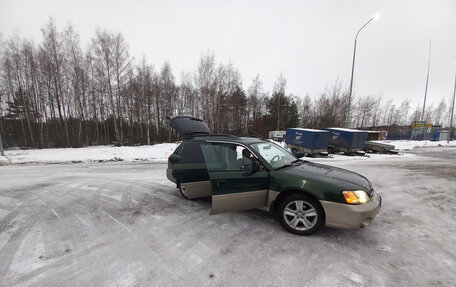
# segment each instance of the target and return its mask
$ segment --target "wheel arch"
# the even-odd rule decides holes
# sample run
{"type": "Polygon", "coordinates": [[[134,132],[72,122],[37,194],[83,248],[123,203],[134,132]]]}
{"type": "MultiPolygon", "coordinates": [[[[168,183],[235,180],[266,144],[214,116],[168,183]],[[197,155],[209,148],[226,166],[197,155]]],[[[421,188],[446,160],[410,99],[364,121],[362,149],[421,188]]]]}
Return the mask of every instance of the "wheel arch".
{"type": "Polygon", "coordinates": [[[269,212],[271,213],[269,214],[276,214],[276,213],[281,201],[288,196],[296,194],[303,194],[310,197],[311,198],[318,204],[323,212],[324,219],[323,217],[324,223],[326,219],[326,215],[324,207],[321,205],[320,201],[316,196],[309,192],[308,191],[294,188],[290,188],[282,191],[279,194],[274,200],[271,204],[269,212]]]}

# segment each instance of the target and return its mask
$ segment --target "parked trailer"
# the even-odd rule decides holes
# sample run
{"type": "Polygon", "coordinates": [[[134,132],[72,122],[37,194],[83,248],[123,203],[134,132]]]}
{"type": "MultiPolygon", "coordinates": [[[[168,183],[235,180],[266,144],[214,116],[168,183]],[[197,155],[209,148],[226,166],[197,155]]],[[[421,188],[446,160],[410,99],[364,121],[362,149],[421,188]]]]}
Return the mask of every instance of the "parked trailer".
{"type": "Polygon", "coordinates": [[[370,151],[380,153],[396,153],[398,152],[394,150],[396,146],[389,144],[376,142],[374,141],[367,141],[366,144],[366,151],[370,151]]]}
{"type": "Polygon", "coordinates": [[[347,154],[352,154],[364,150],[367,137],[367,131],[355,130],[356,129],[333,128],[325,128],[331,133],[329,142],[328,147],[328,152],[340,152],[338,151],[344,152],[347,154]]]}
{"type": "Polygon", "coordinates": [[[330,134],[330,132],[323,130],[308,129],[298,128],[288,128],[286,131],[285,141],[288,148],[290,148],[293,153],[299,152],[303,152],[312,155],[318,154],[323,152],[327,152],[328,145],[330,134]]]}

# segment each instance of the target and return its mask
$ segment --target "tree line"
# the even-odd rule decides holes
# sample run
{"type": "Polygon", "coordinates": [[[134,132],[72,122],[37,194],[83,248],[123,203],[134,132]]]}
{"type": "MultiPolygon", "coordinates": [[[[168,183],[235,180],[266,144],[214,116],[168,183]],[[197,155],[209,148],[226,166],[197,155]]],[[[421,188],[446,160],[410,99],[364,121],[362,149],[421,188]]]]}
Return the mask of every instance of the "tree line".
{"type": "MultiPolygon", "coordinates": [[[[150,144],[177,140],[178,136],[171,129],[166,119],[168,115],[190,115],[204,119],[214,133],[266,136],[269,130],[283,130],[289,127],[324,128],[345,126],[348,97],[346,87],[338,81],[319,95],[299,97],[287,92],[285,77],[280,73],[271,91],[267,91],[257,74],[246,90],[239,71],[232,63],[224,64],[217,63],[213,54],[209,53],[202,55],[195,70],[191,72],[182,72],[178,83],[169,62],[165,62],[157,69],[143,57],[138,62],[130,54],[127,42],[121,34],[100,30],[96,31],[87,49],[82,49],[79,35],[70,24],[60,32],[51,18],[41,30],[43,38],[40,44],[21,38],[17,32],[0,44],[0,129],[5,146],[54,147],[76,147],[103,144],[150,144]]],[[[352,106],[351,127],[364,128],[382,126],[405,125],[421,118],[421,107],[412,110],[407,100],[397,106],[393,101],[383,101],[381,96],[356,96],[352,106]]],[[[442,100],[438,106],[427,107],[425,118],[432,118],[433,123],[449,124],[449,101],[442,100]]]]}

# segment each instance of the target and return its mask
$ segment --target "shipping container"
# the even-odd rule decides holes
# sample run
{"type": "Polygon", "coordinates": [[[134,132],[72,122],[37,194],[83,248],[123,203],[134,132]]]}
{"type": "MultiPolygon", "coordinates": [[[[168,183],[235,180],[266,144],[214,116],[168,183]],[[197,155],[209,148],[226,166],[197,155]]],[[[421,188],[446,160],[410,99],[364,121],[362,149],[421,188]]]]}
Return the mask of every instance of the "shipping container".
{"type": "Polygon", "coordinates": [[[387,138],[388,132],[386,131],[367,131],[368,133],[367,137],[367,141],[371,141],[386,140],[387,138]]]}
{"type": "Polygon", "coordinates": [[[296,128],[288,128],[286,131],[285,141],[288,148],[290,148],[293,153],[300,151],[309,154],[317,154],[323,152],[327,152],[328,145],[330,134],[330,132],[323,130],[308,129],[296,128]]]}
{"type": "Polygon", "coordinates": [[[435,133],[435,140],[438,141],[446,141],[450,139],[450,130],[440,130],[435,133]]]}
{"type": "Polygon", "coordinates": [[[380,140],[380,131],[366,131],[368,132],[367,139],[369,141],[380,140]]]}

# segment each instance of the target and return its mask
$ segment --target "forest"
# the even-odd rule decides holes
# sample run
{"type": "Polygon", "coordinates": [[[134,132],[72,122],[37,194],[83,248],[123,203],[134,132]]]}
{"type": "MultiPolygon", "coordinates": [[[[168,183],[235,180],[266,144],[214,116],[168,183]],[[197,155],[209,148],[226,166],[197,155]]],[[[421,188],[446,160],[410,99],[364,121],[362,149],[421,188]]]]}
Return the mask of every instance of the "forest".
{"type": "MultiPolygon", "coordinates": [[[[283,130],[289,127],[318,128],[345,126],[348,100],[347,85],[337,80],[328,79],[329,85],[318,95],[297,96],[287,90],[287,80],[279,71],[274,87],[264,87],[259,74],[250,82],[245,84],[239,71],[233,63],[218,63],[213,53],[201,54],[197,68],[190,72],[182,72],[177,79],[169,61],[158,67],[151,64],[144,57],[136,58],[130,55],[128,43],[121,34],[97,29],[86,50],[82,48],[79,35],[71,25],[67,25],[62,31],[58,30],[54,20],[50,19],[42,28],[42,40],[38,44],[23,38],[16,32],[0,42],[0,131],[5,147],[31,147],[35,148],[74,147],[111,144],[121,145],[150,144],[175,141],[179,138],[170,128],[166,116],[171,115],[190,115],[205,119],[213,133],[260,136],[265,138],[269,130],[283,130]]],[[[412,108],[408,99],[398,104],[391,100],[384,100],[381,95],[355,95],[352,100],[350,127],[363,129],[390,128],[410,125],[421,118],[422,105],[412,108]]],[[[428,103],[424,117],[436,125],[449,126],[451,99],[443,98],[438,104],[428,103]]]]}

